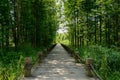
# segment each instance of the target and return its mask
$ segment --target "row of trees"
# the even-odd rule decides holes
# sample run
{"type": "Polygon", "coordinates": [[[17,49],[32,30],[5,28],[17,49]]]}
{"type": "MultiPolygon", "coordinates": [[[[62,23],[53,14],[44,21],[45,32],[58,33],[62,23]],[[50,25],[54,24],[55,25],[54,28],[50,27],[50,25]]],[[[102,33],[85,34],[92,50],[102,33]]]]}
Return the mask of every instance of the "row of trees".
{"type": "Polygon", "coordinates": [[[65,5],[65,11],[66,19],[68,22],[67,26],[69,26],[69,32],[71,45],[75,47],[78,47],[91,44],[97,44],[106,46],[110,47],[111,45],[120,46],[120,42],[119,38],[120,34],[120,13],[120,1],[118,0],[85,0],[66,0],[65,5]]]}
{"type": "Polygon", "coordinates": [[[94,62],[94,66],[96,71],[103,79],[104,80],[119,80],[120,75],[120,71],[118,68],[120,65],[117,63],[120,61],[120,57],[119,53],[120,49],[120,22],[120,0],[66,0],[65,5],[65,9],[66,21],[68,21],[67,27],[68,25],[69,29],[69,37],[70,43],[72,48],[76,50],[76,47],[79,52],[79,54],[81,61],[85,62],[86,58],[90,57],[91,58],[92,58],[94,62]]]}
{"type": "Polygon", "coordinates": [[[3,51],[9,50],[11,46],[12,47],[14,47],[16,51],[17,50],[25,43],[30,43],[32,46],[37,47],[45,47],[51,44],[54,40],[57,27],[57,17],[56,8],[56,4],[55,0],[1,0],[0,3],[0,49],[3,51]]]}

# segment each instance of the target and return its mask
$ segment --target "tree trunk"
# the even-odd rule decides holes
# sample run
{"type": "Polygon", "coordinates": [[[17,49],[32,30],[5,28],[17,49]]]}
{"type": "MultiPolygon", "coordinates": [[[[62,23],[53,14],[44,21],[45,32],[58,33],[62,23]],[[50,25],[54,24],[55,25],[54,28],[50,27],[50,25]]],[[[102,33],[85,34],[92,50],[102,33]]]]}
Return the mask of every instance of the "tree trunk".
{"type": "Polygon", "coordinates": [[[100,22],[100,44],[101,46],[102,36],[102,19],[101,15],[99,16],[100,22]]]}
{"type": "Polygon", "coordinates": [[[118,36],[119,28],[118,15],[116,13],[115,18],[115,41],[116,47],[118,44],[118,36]]]}
{"type": "Polygon", "coordinates": [[[97,17],[95,15],[95,44],[97,44],[97,17]]]}
{"type": "Polygon", "coordinates": [[[21,8],[20,4],[20,0],[17,0],[17,21],[18,19],[17,24],[17,47],[20,46],[21,42],[21,34],[20,36],[21,32],[20,34],[21,28],[20,27],[21,23],[20,25],[21,18],[20,20],[21,15],[20,6],[21,8]]]}

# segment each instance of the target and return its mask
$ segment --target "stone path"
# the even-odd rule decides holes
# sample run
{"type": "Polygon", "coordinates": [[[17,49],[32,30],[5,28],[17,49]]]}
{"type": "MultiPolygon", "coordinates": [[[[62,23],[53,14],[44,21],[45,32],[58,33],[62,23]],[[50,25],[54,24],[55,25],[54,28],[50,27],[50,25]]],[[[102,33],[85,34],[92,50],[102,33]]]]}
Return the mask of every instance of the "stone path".
{"type": "Polygon", "coordinates": [[[36,66],[35,70],[32,72],[32,76],[34,77],[30,77],[21,79],[22,80],[95,80],[86,76],[84,66],[81,64],[76,64],[74,59],[71,57],[70,56],[64,48],[59,44],[56,45],[56,46],[50,53],[46,58],[40,65],[36,66]]]}

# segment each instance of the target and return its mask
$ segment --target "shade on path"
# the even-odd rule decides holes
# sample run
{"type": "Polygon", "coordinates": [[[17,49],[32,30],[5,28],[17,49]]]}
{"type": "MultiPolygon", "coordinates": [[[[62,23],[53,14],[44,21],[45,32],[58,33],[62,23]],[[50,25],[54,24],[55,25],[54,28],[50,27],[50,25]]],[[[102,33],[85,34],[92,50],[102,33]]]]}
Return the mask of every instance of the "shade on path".
{"type": "Polygon", "coordinates": [[[93,80],[95,79],[86,76],[86,71],[85,73],[84,65],[79,63],[80,64],[76,64],[74,58],[70,57],[70,56],[66,50],[59,44],[58,43],[55,47],[45,59],[40,65],[37,65],[35,69],[32,73],[32,77],[30,77],[22,79],[20,80],[93,80]]]}

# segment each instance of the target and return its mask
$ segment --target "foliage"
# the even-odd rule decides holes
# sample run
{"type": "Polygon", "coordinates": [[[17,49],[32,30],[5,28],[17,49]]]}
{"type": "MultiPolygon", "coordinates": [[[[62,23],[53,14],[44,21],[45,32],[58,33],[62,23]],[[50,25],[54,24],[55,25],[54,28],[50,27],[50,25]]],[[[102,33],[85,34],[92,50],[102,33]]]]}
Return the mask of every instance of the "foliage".
{"type": "Polygon", "coordinates": [[[57,43],[61,43],[67,45],[69,45],[69,42],[68,33],[60,33],[62,34],[58,33],[57,33],[56,37],[56,41],[57,43]]]}
{"type": "Polygon", "coordinates": [[[6,56],[5,55],[1,56],[3,58],[0,58],[0,80],[12,80],[16,79],[19,80],[19,77],[23,74],[24,60],[25,57],[31,57],[32,56],[33,65],[36,61],[37,59],[37,52],[33,47],[28,44],[28,46],[26,43],[26,47],[25,45],[22,50],[20,51],[22,52],[12,52],[14,51],[8,52],[6,56]]]}
{"type": "Polygon", "coordinates": [[[119,75],[119,69],[120,65],[118,64],[120,60],[120,56],[117,51],[110,47],[114,46],[119,49],[120,45],[120,38],[119,40],[120,32],[120,1],[118,0],[60,0],[56,0],[61,3],[60,5],[56,6],[56,4],[55,0],[1,0],[0,3],[0,75],[1,73],[0,78],[4,78],[6,80],[12,80],[22,73],[23,63],[23,61],[24,57],[28,56],[32,56],[34,61],[35,61],[36,57],[36,49],[41,50],[42,50],[50,45],[55,42],[55,37],[59,43],[59,40],[66,44],[70,43],[70,47],[71,46],[76,49],[77,48],[84,47],[80,50],[82,54],[81,55],[84,62],[86,57],[93,57],[95,61],[95,65],[98,72],[102,75],[104,79],[109,80],[109,79],[113,80],[117,79],[118,80],[119,75]],[[65,19],[60,23],[67,22],[68,32],[68,34],[58,35],[56,38],[56,31],[58,27],[58,23],[59,19],[57,18],[62,18],[64,14],[65,19]],[[62,11],[62,7],[64,2],[64,13],[62,11]],[[96,44],[100,45],[102,46],[96,46],[96,44]],[[57,14],[57,9],[59,9],[57,14]],[[95,46],[90,46],[90,45],[94,45],[95,46]],[[114,78],[111,77],[114,76],[114,78]]]}
{"type": "Polygon", "coordinates": [[[15,80],[13,79],[18,78],[18,76],[20,76],[23,72],[23,64],[24,56],[23,58],[22,53],[18,53],[18,54],[15,52],[10,52],[9,55],[8,55],[4,57],[3,58],[1,62],[2,65],[0,67],[1,71],[0,69],[0,80],[15,80]],[[15,55],[16,54],[18,55],[15,55]]]}
{"type": "Polygon", "coordinates": [[[116,51],[118,50],[112,49],[112,46],[115,46],[115,48],[119,48],[120,46],[120,42],[119,38],[120,34],[120,18],[120,13],[119,15],[120,9],[120,1],[118,0],[66,0],[65,5],[65,10],[64,12],[67,23],[68,22],[67,26],[69,31],[69,37],[70,45],[73,49],[77,49],[81,48],[80,51],[80,56],[84,62],[87,57],[93,57],[93,58],[95,62],[95,66],[100,75],[102,76],[104,80],[119,80],[120,75],[120,70],[118,69],[120,66],[119,64],[120,58],[119,52],[116,51]],[[89,46],[92,45],[94,46],[89,46]]]}
{"type": "Polygon", "coordinates": [[[38,49],[40,51],[49,46],[54,42],[54,39],[56,35],[57,25],[57,20],[56,5],[54,0],[1,0],[0,3],[0,80],[13,80],[18,78],[23,72],[23,66],[24,58],[29,56],[32,57],[33,61],[34,64],[38,55],[36,53],[38,49]]]}
{"type": "Polygon", "coordinates": [[[65,17],[67,22],[68,20],[69,33],[70,41],[72,46],[74,47],[87,46],[85,45],[98,44],[103,45],[109,47],[112,45],[119,46],[120,44],[119,45],[120,40],[118,39],[120,35],[120,27],[119,29],[120,23],[119,25],[120,18],[119,20],[120,15],[117,13],[120,12],[120,1],[118,0],[99,0],[101,1],[95,0],[66,0],[65,5],[65,9],[64,13],[66,17],[65,17]]]}
{"type": "Polygon", "coordinates": [[[21,0],[16,0],[18,1],[10,0],[3,0],[5,1],[0,1],[0,7],[1,5],[0,12],[0,17],[1,15],[0,22],[0,48],[5,51],[10,49],[10,47],[14,47],[16,51],[19,50],[20,46],[21,48],[23,44],[24,46],[24,43],[29,43],[36,48],[42,47],[46,47],[50,45],[53,43],[55,36],[57,28],[57,20],[56,5],[54,0],[33,0],[25,0],[27,1],[21,0]]]}
{"type": "Polygon", "coordinates": [[[120,74],[119,76],[120,72],[120,67],[119,69],[120,65],[119,63],[120,59],[120,55],[119,52],[114,50],[115,49],[110,48],[110,49],[108,48],[96,45],[92,45],[94,46],[87,46],[79,49],[80,53],[80,57],[82,58],[83,62],[85,62],[85,59],[89,57],[93,58],[94,62],[94,66],[99,74],[101,75],[104,80],[119,80],[120,74]]]}

